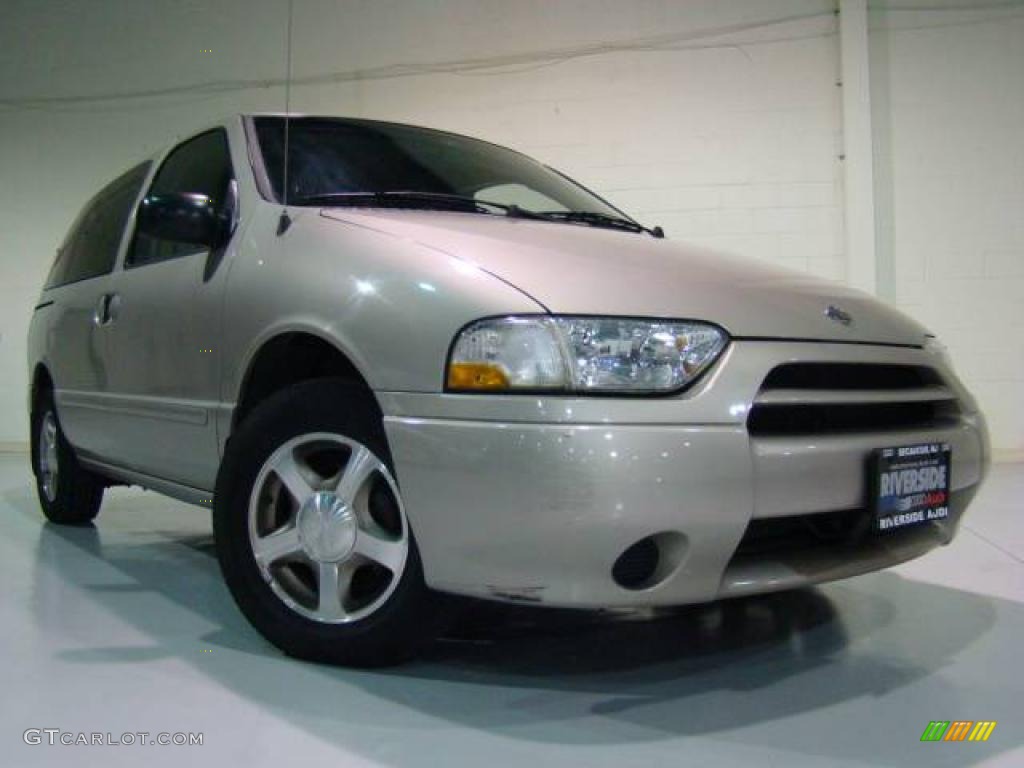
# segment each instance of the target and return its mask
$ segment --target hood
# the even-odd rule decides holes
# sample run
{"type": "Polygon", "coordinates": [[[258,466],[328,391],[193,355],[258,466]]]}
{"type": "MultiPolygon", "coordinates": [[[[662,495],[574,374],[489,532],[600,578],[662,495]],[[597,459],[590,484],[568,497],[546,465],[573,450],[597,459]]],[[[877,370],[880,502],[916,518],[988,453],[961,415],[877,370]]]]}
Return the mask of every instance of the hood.
{"type": "Polygon", "coordinates": [[[773,338],[914,345],[923,344],[926,328],[863,292],[842,285],[756,261],[638,234],[570,224],[451,212],[335,208],[322,211],[324,217],[413,241],[470,262],[529,295],[552,313],[630,316],[702,320],[719,324],[735,338],[773,338]],[[830,305],[849,316],[848,325],[825,314],[830,305]]]}

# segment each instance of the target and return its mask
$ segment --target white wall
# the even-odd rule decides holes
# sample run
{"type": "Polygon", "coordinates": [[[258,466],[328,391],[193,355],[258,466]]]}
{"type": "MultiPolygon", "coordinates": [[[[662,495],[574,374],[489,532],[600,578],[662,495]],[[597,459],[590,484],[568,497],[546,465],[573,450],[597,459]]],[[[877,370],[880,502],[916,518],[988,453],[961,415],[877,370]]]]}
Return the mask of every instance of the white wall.
{"type": "MultiPolygon", "coordinates": [[[[665,226],[670,236],[719,247],[844,280],[839,63],[833,0],[632,0],[371,0],[364,1],[295,0],[293,73],[297,81],[333,72],[336,75],[292,90],[292,109],[407,121],[468,133],[519,148],[570,173],[642,219],[665,226]]],[[[32,304],[62,231],[91,190],[134,160],[203,122],[231,111],[283,109],[283,93],[278,86],[114,102],[3,106],[7,98],[155,89],[192,83],[278,79],[284,74],[284,4],[275,0],[190,2],[7,3],[0,31],[0,377],[0,442],[24,440],[24,335],[32,304]]],[[[892,186],[899,218],[879,216],[881,253],[898,270],[908,241],[884,245],[894,232],[907,233],[921,215],[900,216],[929,187],[914,165],[913,133],[922,119],[911,79],[933,66],[942,73],[927,84],[937,106],[950,96],[1006,125],[984,134],[993,154],[1016,152],[1019,174],[1022,66],[1000,76],[1005,89],[1016,89],[1017,112],[982,81],[971,93],[959,87],[966,77],[937,51],[923,50],[933,65],[905,47],[915,32],[887,32],[884,49],[875,44],[871,61],[887,90],[873,117],[887,132],[875,167],[879,184],[892,186]]],[[[1023,407],[974,378],[996,425],[997,445],[1004,451],[1024,450],[1023,407]]],[[[1013,247],[1020,249],[1019,217],[999,230],[1002,242],[989,244],[991,268],[1014,269],[1013,247]]],[[[1008,69],[1020,46],[976,32],[961,45],[981,45],[992,66],[1004,55],[1008,69]]],[[[928,141],[962,151],[964,131],[977,148],[969,117],[961,115],[956,134],[947,134],[944,125],[927,125],[928,141]]],[[[948,331],[905,280],[892,295],[944,334],[948,331]]],[[[995,342],[971,351],[989,366],[1001,359],[995,342]]],[[[907,258],[920,261],[924,242],[919,236],[907,258]]],[[[953,333],[950,339],[958,356],[967,348],[953,333]]],[[[1007,188],[1013,183],[1009,170],[1000,170],[1007,188]]],[[[945,214],[937,225],[956,226],[945,214]]]]}
{"type": "Polygon", "coordinates": [[[949,346],[962,376],[979,398],[992,426],[994,450],[1003,457],[1024,458],[1024,3],[1004,10],[915,12],[914,5],[935,8],[938,3],[898,1],[872,13],[871,56],[876,165],[877,223],[882,295],[927,324],[949,346]]]}

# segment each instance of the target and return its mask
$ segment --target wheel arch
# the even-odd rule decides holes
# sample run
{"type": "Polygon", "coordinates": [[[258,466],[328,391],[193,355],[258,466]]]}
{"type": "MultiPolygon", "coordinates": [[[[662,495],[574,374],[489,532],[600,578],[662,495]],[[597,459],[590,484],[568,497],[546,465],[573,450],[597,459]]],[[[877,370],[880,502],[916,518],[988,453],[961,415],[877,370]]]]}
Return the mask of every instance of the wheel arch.
{"type": "Polygon", "coordinates": [[[273,394],[300,382],[323,378],[341,378],[367,395],[380,411],[380,406],[366,376],[352,358],[337,342],[309,329],[301,328],[283,329],[264,339],[253,349],[243,368],[231,421],[232,434],[254,408],[273,394]]]}
{"type": "Polygon", "coordinates": [[[30,413],[36,410],[41,393],[47,389],[52,391],[54,386],[53,379],[48,367],[45,362],[39,362],[34,367],[30,383],[29,398],[30,413]]]}
{"type": "Polygon", "coordinates": [[[40,398],[45,391],[53,392],[53,379],[48,367],[42,360],[36,364],[33,370],[29,390],[29,450],[31,467],[34,475],[39,475],[38,458],[38,445],[39,437],[36,423],[39,406],[40,398]]]}

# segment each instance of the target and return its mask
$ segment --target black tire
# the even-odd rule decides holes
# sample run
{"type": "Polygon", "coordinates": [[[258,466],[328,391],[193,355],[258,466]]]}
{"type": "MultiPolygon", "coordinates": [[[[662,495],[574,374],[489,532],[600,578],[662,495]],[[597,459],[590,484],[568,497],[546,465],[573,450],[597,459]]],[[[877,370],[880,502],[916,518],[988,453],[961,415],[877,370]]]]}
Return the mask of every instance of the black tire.
{"type": "Polygon", "coordinates": [[[243,614],[262,635],[288,655],[305,660],[364,667],[390,665],[409,659],[421,643],[430,638],[437,608],[436,595],[425,586],[422,567],[410,526],[408,532],[409,548],[403,572],[389,597],[370,615],[344,624],[326,624],[300,615],[278,597],[262,576],[249,540],[249,499],[263,466],[277,449],[293,438],[312,433],[334,433],[358,442],[370,449],[394,473],[379,409],[374,399],[364,391],[338,379],[321,379],[297,384],[268,398],[246,418],[229,440],[217,480],[214,499],[213,526],[218,559],[228,588],[243,614]]]}
{"type": "Polygon", "coordinates": [[[61,429],[51,390],[47,389],[39,395],[31,416],[31,459],[40,506],[46,518],[51,522],[63,525],[84,525],[90,523],[98,514],[102,501],[105,484],[104,479],[82,467],[61,429]],[[54,488],[45,485],[40,449],[42,442],[40,435],[41,428],[48,416],[52,416],[56,437],[56,459],[58,470],[54,488]]]}

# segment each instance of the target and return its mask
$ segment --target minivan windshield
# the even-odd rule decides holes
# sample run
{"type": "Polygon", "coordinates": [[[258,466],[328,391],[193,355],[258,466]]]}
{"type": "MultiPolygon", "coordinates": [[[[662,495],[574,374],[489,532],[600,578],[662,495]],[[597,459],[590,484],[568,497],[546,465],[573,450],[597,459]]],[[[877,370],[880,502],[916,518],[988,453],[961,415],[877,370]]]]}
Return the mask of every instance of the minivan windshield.
{"type": "MultiPolygon", "coordinates": [[[[482,141],[440,131],[390,123],[342,118],[301,117],[289,119],[288,205],[348,205],[425,208],[474,212],[504,211],[510,215],[546,214],[543,218],[580,221],[586,223],[609,221],[638,226],[619,211],[564,176],[518,152],[482,141]]],[[[266,175],[278,201],[283,200],[285,118],[262,116],[252,118],[266,175]]]]}

